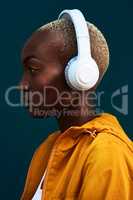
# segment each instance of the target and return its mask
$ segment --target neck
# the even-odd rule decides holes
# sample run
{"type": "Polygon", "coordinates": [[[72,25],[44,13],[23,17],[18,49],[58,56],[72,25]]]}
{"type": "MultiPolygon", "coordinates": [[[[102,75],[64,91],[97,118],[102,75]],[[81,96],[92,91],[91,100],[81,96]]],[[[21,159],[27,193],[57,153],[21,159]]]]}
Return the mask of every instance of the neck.
{"type": "Polygon", "coordinates": [[[61,116],[57,119],[59,127],[59,130],[60,128],[61,132],[63,132],[67,129],[72,126],[81,126],[85,123],[91,120],[96,116],[95,111],[95,110],[90,109],[87,107],[81,107],[83,108],[72,109],[72,108],[67,110],[66,109],[64,114],[62,109],[62,113],[61,116]]]}

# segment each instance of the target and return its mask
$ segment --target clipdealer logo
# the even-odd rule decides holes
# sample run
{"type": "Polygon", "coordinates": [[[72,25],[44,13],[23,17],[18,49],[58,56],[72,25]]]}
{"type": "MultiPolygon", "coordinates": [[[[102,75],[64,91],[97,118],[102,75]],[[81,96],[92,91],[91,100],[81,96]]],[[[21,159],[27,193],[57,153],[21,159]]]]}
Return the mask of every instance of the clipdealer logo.
{"type": "Polygon", "coordinates": [[[114,91],[111,97],[111,103],[112,107],[120,113],[126,115],[128,115],[128,85],[125,85],[121,87],[114,91]],[[117,99],[115,98],[121,98],[121,104],[120,106],[116,105],[114,101],[117,99]]]}
{"type": "MultiPolygon", "coordinates": [[[[76,104],[74,104],[73,100],[69,103],[71,104],[68,105],[64,104],[64,100],[67,96],[68,98],[70,97],[70,93],[68,92],[62,91],[64,92],[59,92],[57,88],[49,86],[49,87],[44,88],[44,90],[43,94],[38,91],[35,91],[25,92],[25,94],[23,90],[20,91],[20,95],[19,102],[13,102],[13,100],[11,97],[12,92],[20,90],[21,89],[17,86],[11,86],[13,87],[9,87],[5,92],[5,100],[8,106],[9,105],[11,107],[16,107],[29,106],[31,112],[33,108],[33,107],[37,107],[43,104],[45,106],[49,106],[53,107],[59,102],[62,107],[69,107],[69,105],[72,105],[73,107],[76,106],[82,106],[81,103],[82,103],[80,99],[81,97],[81,93],[80,93],[77,91],[73,91],[74,94],[76,94],[78,105],[76,104]],[[46,96],[47,98],[46,90],[48,89],[52,89],[54,93],[55,91],[56,96],[55,100],[56,101],[51,104],[47,104],[46,101],[46,96]],[[33,101],[33,100],[36,95],[38,98],[38,102],[35,104],[33,101]]],[[[128,105],[128,85],[124,85],[112,92],[108,100],[112,108],[118,112],[124,115],[128,115],[129,110],[128,105]]],[[[94,106],[97,110],[104,112],[102,108],[105,105],[102,105],[104,98],[107,102],[106,95],[105,91],[91,92],[89,90],[86,96],[86,106],[87,104],[90,108],[94,108],[94,106]]],[[[83,93],[82,95],[84,95],[84,91],[83,93]]]]}

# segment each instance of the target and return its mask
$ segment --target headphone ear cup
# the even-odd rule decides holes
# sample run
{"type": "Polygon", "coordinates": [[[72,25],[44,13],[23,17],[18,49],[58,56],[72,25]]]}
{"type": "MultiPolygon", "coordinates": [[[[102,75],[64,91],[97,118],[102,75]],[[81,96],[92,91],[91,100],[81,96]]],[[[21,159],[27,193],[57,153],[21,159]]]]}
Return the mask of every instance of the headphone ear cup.
{"type": "Polygon", "coordinates": [[[67,83],[70,88],[78,90],[86,90],[90,89],[95,85],[99,78],[99,70],[97,65],[94,59],[92,58],[90,58],[86,60],[81,60],[77,58],[79,57],[73,57],[68,63],[65,69],[65,78],[67,83]]]}
{"type": "Polygon", "coordinates": [[[65,68],[65,72],[64,70],[65,74],[65,79],[67,83],[70,88],[75,89],[71,83],[69,79],[69,70],[71,67],[74,61],[75,62],[77,60],[77,56],[76,56],[71,59],[70,60],[65,68]]]}
{"type": "Polygon", "coordinates": [[[90,58],[86,61],[80,61],[79,66],[77,69],[76,74],[75,72],[76,79],[75,79],[79,88],[79,90],[87,90],[93,88],[97,82],[99,78],[99,69],[97,64],[93,58],[90,58]]]}

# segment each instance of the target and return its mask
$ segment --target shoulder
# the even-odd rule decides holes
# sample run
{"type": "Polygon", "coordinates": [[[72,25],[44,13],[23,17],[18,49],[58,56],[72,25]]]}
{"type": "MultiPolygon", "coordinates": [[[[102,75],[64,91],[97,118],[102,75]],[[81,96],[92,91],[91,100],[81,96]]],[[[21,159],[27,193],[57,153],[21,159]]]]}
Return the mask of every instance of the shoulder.
{"type": "Polygon", "coordinates": [[[126,145],[125,146],[118,141],[113,139],[108,134],[107,136],[103,134],[104,135],[99,136],[99,138],[95,139],[90,146],[90,149],[88,146],[88,149],[86,161],[84,165],[84,169],[83,170],[85,174],[88,173],[88,174],[93,176],[96,175],[100,176],[100,177],[108,175],[112,177],[114,177],[115,176],[120,178],[120,177],[124,176],[125,178],[127,177],[130,179],[132,179],[133,167],[133,155],[126,145]]]}
{"type": "Polygon", "coordinates": [[[100,133],[94,140],[88,148],[87,151],[88,151],[87,164],[91,163],[98,167],[102,169],[103,168],[111,168],[118,164],[124,161],[124,154],[123,149],[124,147],[122,143],[118,139],[113,136],[106,133],[100,133]]]}

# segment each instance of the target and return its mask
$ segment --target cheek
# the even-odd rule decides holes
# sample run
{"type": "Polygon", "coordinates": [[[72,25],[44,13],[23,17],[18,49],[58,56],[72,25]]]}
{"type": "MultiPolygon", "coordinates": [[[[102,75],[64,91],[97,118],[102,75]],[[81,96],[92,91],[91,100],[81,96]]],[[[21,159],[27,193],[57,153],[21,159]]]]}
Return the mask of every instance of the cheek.
{"type": "Polygon", "coordinates": [[[41,73],[32,77],[31,78],[31,91],[36,92],[36,91],[40,93],[39,95],[34,95],[32,99],[32,101],[36,103],[40,101],[40,98],[43,99],[43,103],[45,100],[45,105],[47,106],[51,104],[53,105],[51,106],[55,106],[56,103],[58,99],[58,97],[63,90],[64,92],[64,90],[66,86],[64,75],[64,70],[60,71],[56,69],[50,69],[50,67],[48,71],[45,70],[41,73]]]}
{"type": "Polygon", "coordinates": [[[42,74],[38,75],[35,75],[31,77],[30,82],[30,87],[32,91],[42,91],[44,87],[48,86],[49,84],[50,86],[50,78],[47,76],[45,76],[42,74]]]}
{"type": "Polygon", "coordinates": [[[38,76],[33,79],[32,78],[31,85],[31,86],[33,90],[37,90],[41,91],[45,88],[49,87],[50,88],[55,88],[55,90],[59,90],[59,92],[63,91],[65,88],[65,91],[67,87],[66,87],[67,85],[65,79],[64,73],[63,73],[61,74],[60,74],[57,76],[49,74],[45,75],[46,74],[42,75],[44,74],[38,76]]]}
{"type": "Polygon", "coordinates": [[[37,106],[38,102],[40,106],[41,105],[47,106],[54,103],[57,99],[59,95],[59,90],[57,85],[55,83],[54,85],[54,80],[49,78],[48,75],[45,79],[45,77],[41,75],[42,76],[35,77],[37,78],[32,79],[31,83],[30,92],[30,103],[31,101],[34,105],[36,104],[37,106]]]}
{"type": "Polygon", "coordinates": [[[42,72],[38,72],[40,73],[36,75],[31,77],[31,83],[34,89],[34,87],[40,88],[38,87],[44,87],[48,85],[53,85],[53,83],[55,83],[60,80],[60,79],[62,76],[63,72],[62,72],[57,69],[50,67],[48,69],[44,69],[42,72]]]}

